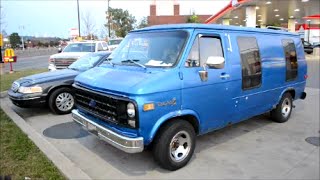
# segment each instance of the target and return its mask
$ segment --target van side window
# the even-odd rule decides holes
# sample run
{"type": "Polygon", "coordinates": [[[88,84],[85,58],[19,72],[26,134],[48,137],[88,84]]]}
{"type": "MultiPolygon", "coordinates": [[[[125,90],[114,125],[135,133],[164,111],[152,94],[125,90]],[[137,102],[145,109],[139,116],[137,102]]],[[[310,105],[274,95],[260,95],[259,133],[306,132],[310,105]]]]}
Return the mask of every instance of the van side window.
{"type": "Polygon", "coordinates": [[[294,80],[297,76],[298,71],[297,70],[298,68],[297,57],[295,45],[293,40],[287,39],[283,39],[282,42],[285,54],[286,66],[286,81],[294,80]]]}
{"type": "Polygon", "coordinates": [[[192,47],[185,65],[187,67],[196,67],[203,66],[206,62],[209,56],[217,56],[224,57],[220,38],[211,36],[203,36],[201,37],[197,37],[194,42],[192,47]]]}
{"type": "Polygon", "coordinates": [[[237,40],[240,52],[241,57],[242,73],[242,89],[250,89],[258,87],[261,85],[261,79],[262,75],[261,70],[261,60],[258,45],[255,37],[238,37],[237,40]]]}

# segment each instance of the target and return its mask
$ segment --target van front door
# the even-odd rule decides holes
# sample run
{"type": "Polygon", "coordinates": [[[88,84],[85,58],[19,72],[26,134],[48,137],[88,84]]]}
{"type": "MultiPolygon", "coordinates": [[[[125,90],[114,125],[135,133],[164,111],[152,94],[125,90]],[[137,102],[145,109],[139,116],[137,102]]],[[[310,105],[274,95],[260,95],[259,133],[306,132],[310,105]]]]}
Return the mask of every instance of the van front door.
{"type": "Polygon", "coordinates": [[[200,33],[195,32],[193,36],[194,41],[184,65],[182,65],[181,70],[183,74],[182,93],[182,109],[194,110],[198,114],[201,123],[200,127],[201,134],[224,126],[233,111],[233,107],[230,106],[231,102],[232,92],[229,91],[232,89],[231,82],[231,77],[230,72],[227,52],[224,47],[229,45],[225,35],[220,35],[222,34],[212,32],[200,33]],[[212,59],[222,57],[225,59],[224,63],[214,67],[209,67],[205,65],[209,57],[212,59]],[[203,71],[207,71],[208,77],[206,80],[200,78],[199,71],[203,71]]]}

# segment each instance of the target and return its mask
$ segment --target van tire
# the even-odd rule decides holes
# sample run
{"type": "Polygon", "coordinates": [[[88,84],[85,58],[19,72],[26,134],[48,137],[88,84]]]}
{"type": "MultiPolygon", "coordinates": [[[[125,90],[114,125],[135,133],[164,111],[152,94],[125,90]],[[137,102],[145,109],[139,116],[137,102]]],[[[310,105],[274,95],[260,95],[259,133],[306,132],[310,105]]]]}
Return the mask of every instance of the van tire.
{"type": "Polygon", "coordinates": [[[271,111],[271,117],[275,122],[282,123],[287,122],[290,117],[292,112],[293,106],[293,101],[292,97],[290,93],[285,93],[282,97],[279,103],[276,107],[276,108],[271,111]]]}
{"type": "Polygon", "coordinates": [[[56,114],[67,114],[71,112],[75,105],[74,100],[74,95],[73,91],[69,88],[65,87],[63,87],[55,90],[51,93],[49,97],[48,104],[52,112],[53,112],[56,114]],[[59,97],[60,98],[67,97],[65,98],[72,101],[70,105],[68,105],[72,107],[69,107],[64,110],[63,109],[58,107],[56,102],[59,97]]]}
{"type": "Polygon", "coordinates": [[[196,136],[195,131],[192,125],[188,122],[184,120],[180,119],[174,119],[161,127],[154,140],[153,145],[153,155],[155,160],[162,168],[173,171],[179,169],[183,167],[188,163],[192,156],[195,148],[196,142],[195,138],[196,136]],[[171,155],[173,152],[177,152],[176,156],[171,155]],[[179,144],[180,138],[183,144],[179,144]],[[169,148],[173,146],[178,146],[175,148],[169,148]],[[178,153],[180,147],[180,152],[178,153]]]}

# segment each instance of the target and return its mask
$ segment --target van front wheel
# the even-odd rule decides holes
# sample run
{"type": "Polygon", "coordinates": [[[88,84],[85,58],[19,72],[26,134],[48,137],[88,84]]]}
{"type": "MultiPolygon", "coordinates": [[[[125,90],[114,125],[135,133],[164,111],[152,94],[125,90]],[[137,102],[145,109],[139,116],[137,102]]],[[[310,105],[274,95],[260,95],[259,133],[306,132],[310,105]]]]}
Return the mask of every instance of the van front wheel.
{"type": "Polygon", "coordinates": [[[285,93],[281,99],[279,103],[276,107],[276,108],[271,111],[271,116],[274,121],[280,123],[286,122],[290,118],[293,106],[292,104],[293,102],[292,97],[290,93],[285,93]]]}
{"type": "Polygon", "coordinates": [[[193,154],[195,146],[195,132],[193,126],[186,121],[177,119],[166,124],[162,127],[157,135],[154,140],[153,155],[155,160],[162,168],[167,169],[173,171],[185,166],[191,158],[193,154]]]}

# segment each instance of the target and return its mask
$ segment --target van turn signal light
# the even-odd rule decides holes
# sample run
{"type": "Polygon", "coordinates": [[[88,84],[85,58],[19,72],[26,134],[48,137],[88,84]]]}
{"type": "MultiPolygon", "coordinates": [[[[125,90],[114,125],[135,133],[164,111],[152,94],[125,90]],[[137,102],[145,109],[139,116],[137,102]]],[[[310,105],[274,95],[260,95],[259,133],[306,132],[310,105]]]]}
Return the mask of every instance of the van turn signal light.
{"type": "Polygon", "coordinates": [[[143,107],[143,111],[148,111],[156,109],[155,108],[154,103],[146,103],[148,104],[144,104],[143,107]]]}

